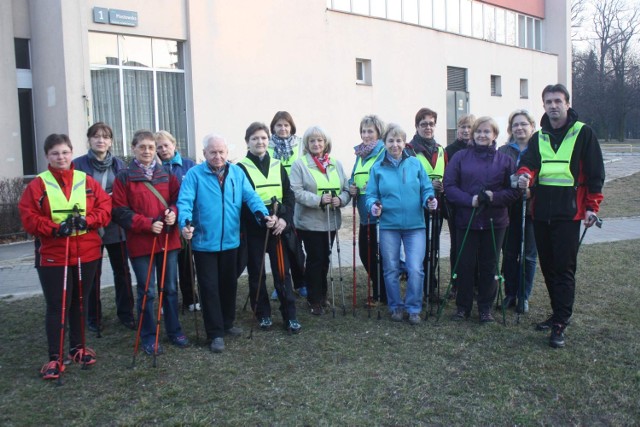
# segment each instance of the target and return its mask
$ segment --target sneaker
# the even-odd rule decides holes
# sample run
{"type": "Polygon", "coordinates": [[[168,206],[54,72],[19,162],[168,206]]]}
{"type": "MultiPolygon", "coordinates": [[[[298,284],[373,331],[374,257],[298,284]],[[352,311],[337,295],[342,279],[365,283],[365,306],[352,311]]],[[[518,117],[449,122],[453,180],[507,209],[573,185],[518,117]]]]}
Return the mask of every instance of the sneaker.
{"type": "Polygon", "coordinates": [[[191,312],[197,311],[201,311],[201,308],[200,303],[194,303],[196,304],[191,304],[188,306],[188,310],[191,312]]]}
{"type": "Polygon", "coordinates": [[[552,328],[549,340],[549,345],[553,348],[563,348],[565,345],[565,341],[564,332],[566,325],[559,323],[553,323],[552,328]]]}
{"type": "Polygon", "coordinates": [[[230,328],[225,330],[225,335],[234,336],[240,336],[242,333],[242,329],[238,327],[234,326],[230,328]]]}
{"type": "Polygon", "coordinates": [[[516,298],[515,296],[511,296],[509,295],[504,298],[502,302],[502,308],[505,310],[512,307],[516,306],[516,298]]]}
{"type": "Polygon", "coordinates": [[[272,325],[272,321],[271,317],[263,317],[258,322],[260,329],[264,330],[268,330],[270,329],[272,325]]]}
{"type": "Polygon", "coordinates": [[[410,313],[409,316],[408,321],[410,325],[416,325],[420,323],[421,321],[420,314],[418,313],[410,313]]]}
{"type": "Polygon", "coordinates": [[[58,379],[60,375],[60,372],[64,371],[64,365],[60,365],[59,361],[55,360],[47,363],[42,366],[40,373],[43,379],[43,380],[47,380],[58,379]]]}
{"type": "Polygon", "coordinates": [[[524,300],[522,310],[521,312],[520,302],[517,303],[519,304],[516,304],[516,312],[521,313],[528,313],[529,311],[529,305],[528,300],[524,300]]]}
{"type": "Polygon", "coordinates": [[[290,333],[295,334],[299,333],[302,327],[300,323],[296,320],[295,319],[293,320],[289,320],[285,325],[285,329],[287,329],[290,333]]]}
{"type": "Polygon", "coordinates": [[[95,351],[93,349],[86,347],[83,349],[77,347],[69,351],[69,359],[76,363],[81,363],[85,365],[91,365],[95,364],[97,360],[95,351]]]}
{"type": "MultiPolygon", "coordinates": [[[[142,347],[146,354],[150,355],[154,355],[156,349],[155,347],[155,343],[151,342],[153,343],[145,344],[144,343],[142,347]]],[[[158,343],[157,354],[160,355],[164,353],[163,347],[159,344],[158,343]]]]}
{"type": "Polygon", "coordinates": [[[485,311],[487,312],[481,312],[479,315],[479,320],[481,324],[495,322],[495,320],[490,311],[485,311]]]}
{"type": "Polygon", "coordinates": [[[218,337],[213,339],[210,345],[210,351],[214,353],[222,353],[225,347],[224,341],[222,337],[218,337]]]}
{"type": "Polygon", "coordinates": [[[299,287],[301,288],[296,289],[296,293],[301,297],[305,298],[308,297],[308,292],[306,286],[299,287]]]}
{"type": "Polygon", "coordinates": [[[402,322],[403,320],[403,311],[401,310],[395,310],[391,312],[391,320],[395,322],[402,322]]]}
{"type": "Polygon", "coordinates": [[[170,338],[171,343],[180,348],[184,348],[188,346],[189,345],[189,341],[186,336],[183,333],[182,335],[171,337],[170,338]]]}
{"type": "Polygon", "coordinates": [[[324,312],[323,308],[322,308],[321,304],[312,304],[310,309],[310,313],[313,315],[319,316],[323,314],[324,312]]]}
{"type": "Polygon", "coordinates": [[[274,301],[278,301],[278,295],[277,290],[274,289],[274,290],[271,295],[270,298],[270,299],[274,301]]]}
{"type": "Polygon", "coordinates": [[[535,327],[535,330],[540,331],[545,331],[550,330],[553,324],[552,316],[541,322],[537,323],[535,327]]]}
{"type": "Polygon", "coordinates": [[[469,314],[463,309],[458,307],[455,313],[451,316],[451,320],[456,321],[461,321],[466,320],[469,316],[469,314]]]}

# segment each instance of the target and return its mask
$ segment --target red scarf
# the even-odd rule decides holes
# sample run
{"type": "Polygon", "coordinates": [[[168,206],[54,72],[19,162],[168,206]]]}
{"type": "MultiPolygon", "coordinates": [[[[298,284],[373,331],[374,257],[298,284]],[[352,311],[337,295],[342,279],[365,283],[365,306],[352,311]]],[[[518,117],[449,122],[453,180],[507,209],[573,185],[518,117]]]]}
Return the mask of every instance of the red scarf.
{"type": "Polygon", "coordinates": [[[323,156],[318,156],[312,155],[312,158],[314,161],[319,170],[324,174],[327,174],[326,170],[330,163],[330,158],[328,153],[327,153],[323,156]]]}

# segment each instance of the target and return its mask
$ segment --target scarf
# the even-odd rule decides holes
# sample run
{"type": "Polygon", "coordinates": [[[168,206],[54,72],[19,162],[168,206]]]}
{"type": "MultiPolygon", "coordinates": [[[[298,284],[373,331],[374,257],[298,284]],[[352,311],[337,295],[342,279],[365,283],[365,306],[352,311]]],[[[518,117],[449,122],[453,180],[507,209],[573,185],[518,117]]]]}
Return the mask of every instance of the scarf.
{"type": "Polygon", "coordinates": [[[176,164],[180,166],[182,166],[182,159],[179,152],[177,151],[176,151],[173,158],[170,159],[165,161],[164,159],[161,164],[166,165],[171,165],[176,164]]]}
{"type": "Polygon", "coordinates": [[[386,154],[386,158],[393,166],[397,168],[402,160],[402,156],[400,159],[396,159],[393,157],[391,155],[388,151],[386,154]]]}
{"type": "Polygon", "coordinates": [[[411,146],[416,153],[417,154],[423,153],[429,161],[437,150],[436,142],[433,138],[427,139],[422,137],[416,133],[410,143],[411,146]]]}
{"type": "Polygon", "coordinates": [[[273,159],[288,161],[293,154],[294,150],[297,146],[298,142],[296,135],[291,135],[286,138],[282,138],[276,135],[272,135],[271,140],[269,146],[274,149],[273,159]]]}
{"type": "Polygon", "coordinates": [[[217,177],[220,187],[222,188],[224,183],[226,167],[226,163],[222,166],[218,168],[215,168],[208,163],[207,164],[213,175],[217,177]]]}
{"type": "Polygon", "coordinates": [[[327,174],[326,170],[330,163],[330,158],[328,153],[326,153],[323,157],[312,155],[311,156],[319,170],[324,174],[327,174]]]}
{"type": "Polygon", "coordinates": [[[107,151],[105,158],[103,160],[99,160],[96,155],[92,150],[88,150],[87,156],[91,165],[93,169],[99,172],[104,172],[112,167],[113,161],[113,157],[111,152],[107,151]]]}
{"type": "Polygon", "coordinates": [[[377,140],[366,144],[363,142],[357,146],[355,148],[355,155],[360,158],[364,159],[369,156],[369,155],[377,145],[378,141],[377,140]]]}
{"type": "Polygon", "coordinates": [[[150,165],[146,166],[142,164],[136,159],[134,159],[134,164],[136,164],[143,172],[146,178],[150,181],[151,181],[153,176],[154,170],[156,166],[156,160],[154,159],[150,165]]]}

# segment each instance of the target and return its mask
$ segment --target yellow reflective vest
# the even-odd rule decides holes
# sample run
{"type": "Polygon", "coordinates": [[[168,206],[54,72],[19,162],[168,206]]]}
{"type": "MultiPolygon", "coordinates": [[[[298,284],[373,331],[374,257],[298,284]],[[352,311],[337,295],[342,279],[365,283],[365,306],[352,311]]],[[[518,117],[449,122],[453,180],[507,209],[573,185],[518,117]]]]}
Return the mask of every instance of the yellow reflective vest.
{"type": "Polygon", "coordinates": [[[275,197],[280,203],[282,201],[283,195],[282,183],[280,171],[281,161],[270,158],[269,172],[266,178],[256,165],[247,157],[246,157],[239,162],[244,165],[254,186],[257,194],[266,205],[270,204],[272,197],[275,197]]]}
{"type": "MultiPolygon", "coordinates": [[[[300,157],[302,143],[298,143],[298,144],[294,149],[292,154],[288,160],[280,159],[279,160],[289,176],[292,164],[300,157]]],[[[273,158],[275,149],[273,147],[269,147],[268,150],[270,157],[273,158]]]]}
{"type": "Polygon", "coordinates": [[[354,170],[353,179],[354,184],[359,188],[359,194],[365,194],[366,192],[365,187],[368,182],[369,178],[370,169],[385,151],[385,149],[381,149],[376,156],[370,157],[366,162],[362,163],[362,159],[359,155],[356,160],[356,165],[354,170]]]}
{"type": "Polygon", "coordinates": [[[570,164],[577,137],[584,123],[580,122],[575,122],[567,132],[556,153],[551,146],[549,135],[541,130],[538,132],[539,150],[541,158],[541,167],[538,176],[538,184],[543,185],[552,186],[569,187],[575,185],[575,180],[570,168],[570,164]]]}
{"type": "Polygon", "coordinates": [[[317,195],[321,196],[327,192],[338,195],[341,191],[341,183],[339,174],[335,166],[331,164],[327,167],[327,173],[325,174],[312,166],[315,166],[313,159],[307,158],[308,169],[316,183],[317,195]]]}
{"type": "Polygon", "coordinates": [[[421,153],[417,154],[416,156],[431,179],[435,179],[442,180],[445,168],[444,153],[444,148],[438,145],[438,155],[435,167],[432,167],[428,159],[421,153]]]}
{"type": "MultiPolygon", "coordinates": [[[[38,175],[44,182],[47,195],[50,207],[52,221],[59,224],[66,220],[69,215],[74,213],[74,208],[78,208],[75,210],[80,215],[86,215],[86,173],[74,169],[72,189],[68,200],[52,173],[47,170],[38,175]]],[[[86,230],[82,231],[77,231],[76,235],[86,234],[86,230]]]]}

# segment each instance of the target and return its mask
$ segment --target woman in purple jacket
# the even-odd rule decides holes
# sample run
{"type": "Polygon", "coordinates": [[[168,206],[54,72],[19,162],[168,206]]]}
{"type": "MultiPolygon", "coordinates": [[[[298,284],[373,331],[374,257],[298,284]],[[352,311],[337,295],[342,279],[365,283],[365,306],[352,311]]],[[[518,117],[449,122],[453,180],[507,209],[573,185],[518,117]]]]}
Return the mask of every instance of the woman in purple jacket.
{"type": "Polygon", "coordinates": [[[458,292],[456,299],[457,308],[452,320],[463,320],[469,317],[472,310],[476,265],[479,273],[477,278],[478,294],[477,300],[480,323],[494,322],[490,307],[496,298],[497,286],[495,280],[497,260],[508,223],[508,206],[518,198],[518,191],[510,187],[510,175],[514,172],[515,166],[513,161],[509,156],[496,151],[496,141],[499,131],[497,123],[491,117],[482,117],[477,119],[472,128],[473,138],[472,145],[466,150],[459,151],[450,161],[444,175],[444,184],[447,200],[455,206],[455,226],[457,230],[457,247],[461,249],[457,271],[458,292]],[[465,231],[470,224],[469,231],[465,241],[465,231]]]}

